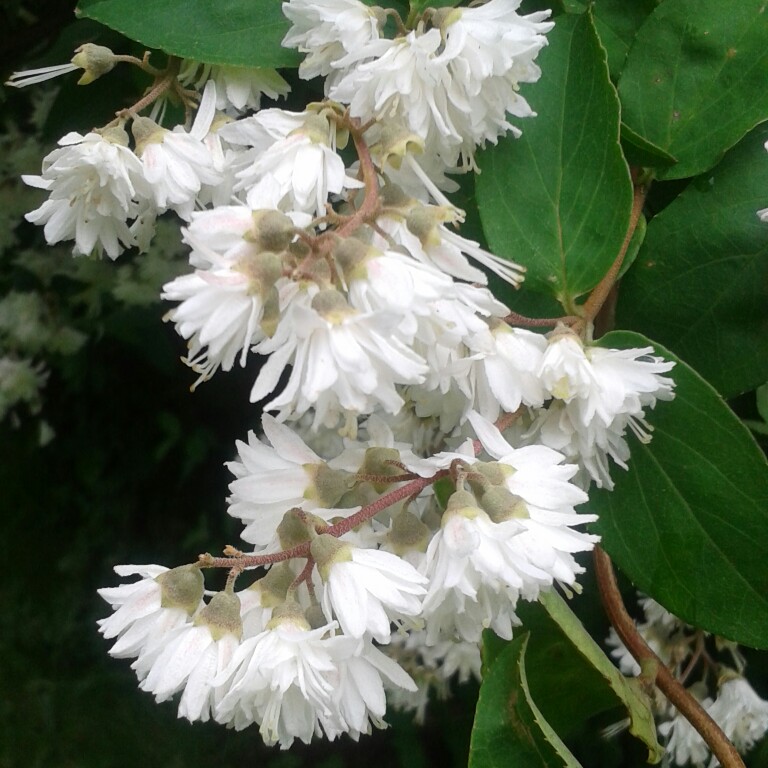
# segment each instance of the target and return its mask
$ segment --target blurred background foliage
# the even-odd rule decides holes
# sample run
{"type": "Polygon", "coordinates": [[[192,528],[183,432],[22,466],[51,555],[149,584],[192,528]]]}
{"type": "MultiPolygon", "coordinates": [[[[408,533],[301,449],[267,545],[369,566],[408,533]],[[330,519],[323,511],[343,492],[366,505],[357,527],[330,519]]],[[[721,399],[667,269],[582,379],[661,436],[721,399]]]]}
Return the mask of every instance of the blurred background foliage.
{"type": "MultiPolygon", "coordinates": [[[[27,365],[26,396],[4,390],[10,379],[0,364],[0,530],[4,547],[4,582],[0,591],[0,768],[113,768],[259,764],[274,768],[344,768],[355,765],[448,768],[466,765],[477,686],[460,686],[452,698],[429,709],[424,726],[414,725],[412,715],[389,715],[390,728],[356,743],[345,738],[336,743],[297,744],[288,752],[265,748],[255,727],[237,734],[213,723],[191,725],[176,718],[176,701],[159,705],[139,689],[127,663],[110,658],[95,622],[108,612],[95,590],[118,583],[111,568],[118,563],[161,563],[171,567],[238,541],[240,525],[226,515],[226,488],[231,476],[223,464],[234,457],[234,443],[258,425],[259,410],[247,404],[254,368],[237,369],[188,392],[195,375],[180,362],[184,344],[161,318],[167,309],[158,299],[162,284],[187,268],[176,221],[165,221],[149,255],[124,254],[117,263],[70,257],[68,246],[46,247],[39,229],[23,221],[23,214],[39,205],[43,196],[20,181],[20,173],[39,173],[40,161],[66,132],[102,124],[143,87],[126,67],[82,90],[71,77],[23,91],[2,88],[0,101],[0,359],[27,365]]],[[[75,46],[88,41],[140,54],[134,43],[88,21],[74,21],[72,0],[47,0],[30,5],[18,0],[0,3],[0,74],[4,80],[12,71],[68,61],[75,46]]],[[[584,765],[610,768],[644,765],[644,749],[625,735],[607,740],[599,732],[619,717],[611,712],[592,721],[583,733],[571,735],[567,742],[584,765]]],[[[595,638],[606,637],[607,629],[588,573],[575,608],[595,638]]],[[[750,662],[751,681],[765,696],[768,676],[757,655],[750,662]]],[[[748,760],[752,768],[768,765],[768,750],[764,744],[748,760]]]]}

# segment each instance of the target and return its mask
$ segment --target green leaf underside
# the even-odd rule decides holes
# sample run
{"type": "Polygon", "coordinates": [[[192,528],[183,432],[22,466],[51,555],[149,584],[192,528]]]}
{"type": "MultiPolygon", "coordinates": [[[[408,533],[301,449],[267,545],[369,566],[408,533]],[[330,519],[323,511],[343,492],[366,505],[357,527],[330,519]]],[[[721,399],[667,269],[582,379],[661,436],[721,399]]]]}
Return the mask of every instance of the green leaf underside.
{"type": "Polygon", "coordinates": [[[514,639],[499,653],[481,687],[470,743],[469,768],[562,768],[581,768],[579,764],[538,710],[530,695],[526,678],[525,657],[528,633],[514,639]]]}
{"type": "Polygon", "coordinates": [[[768,90],[765,85],[768,74],[768,17],[764,0],[664,0],[642,26],[629,53],[619,84],[623,119],[632,130],[676,157],[679,163],[658,173],[660,178],[683,178],[695,175],[712,167],[724,153],[756,125],[768,118],[768,90]]]}
{"type": "MultiPolygon", "coordinates": [[[[675,400],[661,403],[646,416],[653,427],[653,439],[646,446],[630,438],[632,454],[628,473],[614,467],[615,490],[594,489],[590,495],[590,508],[601,516],[592,528],[602,536],[602,545],[635,585],[685,621],[719,635],[755,648],[768,648],[768,464],[753,438],[714,389],[690,367],[679,360],[671,374],[677,383],[675,400]]],[[[600,346],[616,348],[642,347],[652,344],[645,337],[629,332],[613,332],[600,339],[600,346]]],[[[672,353],[655,343],[657,353],[668,359],[676,359],[672,353]]]]}
{"type": "MultiPolygon", "coordinates": [[[[665,751],[657,742],[655,722],[648,697],[643,691],[637,679],[624,677],[586,630],[581,622],[557,592],[551,591],[540,595],[540,602],[551,618],[570,641],[578,652],[603,679],[626,709],[630,718],[630,732],[648,746],[648,763],[659,763],[665,751]]],[[[582,690],[574,680],[577,696],[582,695],[582,690]]]]}
{"type": "Polygon", "coordinates": [[[539,116],[518,122],[524,134],[518,139],[508,136],[477,156],[482,171],[475,182],[484,230],[489,244],[496,253],[522,263],[527,269],[525,288],[554,295],[566,307],[597,284],[618,253],[627,228],[632,198],[631,182],[619,144],[618,102],[609,80],[605,57],[592,24],[591,14],[561,16],[549,36],[549,45],[540,53],[539,62],[544,73],[541,80],[523,93],[539,116]]]}
{"type": "Polygon", "coordinates": [[[670,348],[704,376],[725,398],[748,391],[768,380],[768,224],[760,221],[755,211],[768,205],[768,156],[762,146],[768,138],[768,126],[761,126],[732,150],[714,170],[693,182],[682,194],[648,224],[646,238],[634,266],[621,284],[617,312],[618,326],[640,331],[670,348]]]}
{"type": "Polygon", "coordinates": [[[302,57],[295,50],[283,48],[281,42],[289,28],[289,22],[282,13],[281,3],[276,0],[255,3],[250,0],[228,0],[222,3],[205,0],[80,0],[77,10],[78,15],[95,20],[148,47],[162,50],[169,54],[214,64],[247,67],[297,67],[302,57]]]}

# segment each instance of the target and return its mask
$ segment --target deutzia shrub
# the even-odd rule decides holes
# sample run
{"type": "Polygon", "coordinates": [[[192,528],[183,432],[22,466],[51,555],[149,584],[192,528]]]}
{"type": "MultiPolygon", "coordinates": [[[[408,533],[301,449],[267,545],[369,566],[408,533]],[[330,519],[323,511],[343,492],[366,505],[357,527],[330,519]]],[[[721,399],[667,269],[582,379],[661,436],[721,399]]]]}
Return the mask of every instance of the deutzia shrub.
{"type": "MultiPolygon", "coordinates": [[[[102,127],[66,135],[25,182],[49,195],[26,219],[41,226],[48,244],[72,240],[74,255],[117,258],[128,249],[151,250],[159,217],[180,219],[179,241],[189,248],[188,269],[162,285],[165,318],[185,344],[193,390],[237,367],[245,368],[262,420],[231,451],[228,513],[243,524],[241,545],[172,569],[157,565],[117,565],[118,576],[136,579],[99,591],[114,613],[98,622],[113,657],[130,658],[141,689],[161,703],[178,696],[179,717],[258,730],[267,746],[362,736],[387,725],[388,705],[424,716],[431,695],[448,696],[452,680],[482,679],[470,760],[479,766],[497,764],[500,738],[517,766],[579,764],[534,702],[559,698],[525,661],[560,632],[564,677],[576,658],[613,691],[653,761],[734,766],[768,731],[768,705],[748,683],[737,642],[766,648],[764,586],[766,464],[760,451],[719,395],[739,394],[768,379],[765,362],[736,365],[730,353],[714,353],[732,337],[692,340],[670,351],[637,331],[710,337],[716,303],[675,260],[678,249],[713,271],[709,287],[737,278],[718,272],[731,247],[765,256],[768,236],[755,194],[738,191],[739,158],[765,142],[765,131],[747,132],[768,116],[764,98],[739,124],[706,137],[711,157],[685,131],[647,114],[669,103],[687,127],[695,108],[646,68],[657,26],[681,24],[691,0],[669,0],[638,18],[619,46],[601,9],[529,10],[516,0],[430,6],[420,0],[380,7],[353,0],[290,0],[257,13],[281,34],[209,53],[187,40],[157,69],[155,53],[138,58],[95,46],[80,48],[71,64],[12,75],[16,87],[84,68],[83,83],[129,65],[149,79],[146,90],[102,127]],[[592,551],[600,594],[613,627],[608,644],[621,672],[611,665],[564,600],[580,594],[592,551]],[[740,201],[732,213],[751,234],[748,244],[729,231],[699,253],[698,215],[708,222],[710,194],[740,201]],[[608,555],[647,593],[645,621],[635,627],[624,611],[608,555]],[[677,301],[696,307],[682,324],[664,313],[677,301]],[[227,586],[215,591],[203,573],[225,568],[227,586]],[[714,596],[691,586],[705,577],[719,584],[714,596]],[[744,619],[750,598],[762,606],[756,619],[744,619]],[[701,176],[684,190],[664,182],[701,176]],[[646,689],[629,685],[620,674],[641,676],[646,689]],[[716,651],[732,654],[732,668],[715,661],[716,651]]],[[[760,46],[744,20],[745,42],[728,55],[748,72],[760,46]]],[[[25,399],[35,400],[34,370],[28,370],[25,399]]],[[[768,178],[763,168],[747,181],[750,191],[768,178]]],[[[206,40],[229,39],[225,20],[206,40]]],[[[705,2],[707,25],[721,17],[705,2]]],[[[763,329],[757,308],[747,321],[763,329]]]]}

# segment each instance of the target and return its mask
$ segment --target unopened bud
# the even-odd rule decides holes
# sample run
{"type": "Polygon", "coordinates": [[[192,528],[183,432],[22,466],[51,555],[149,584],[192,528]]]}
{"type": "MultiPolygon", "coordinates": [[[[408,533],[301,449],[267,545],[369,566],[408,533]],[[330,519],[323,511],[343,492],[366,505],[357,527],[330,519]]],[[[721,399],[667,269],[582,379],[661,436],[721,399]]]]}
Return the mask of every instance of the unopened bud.
{"type": "Polygon", "coordinates": [[[78,85],[87,85],[112,70],[117,62],[115,55],[109,48],[89,43],[77,47],[75,55],[71,60],[72,64],[84,70],[83,74],[78,81],[78,85]]]}

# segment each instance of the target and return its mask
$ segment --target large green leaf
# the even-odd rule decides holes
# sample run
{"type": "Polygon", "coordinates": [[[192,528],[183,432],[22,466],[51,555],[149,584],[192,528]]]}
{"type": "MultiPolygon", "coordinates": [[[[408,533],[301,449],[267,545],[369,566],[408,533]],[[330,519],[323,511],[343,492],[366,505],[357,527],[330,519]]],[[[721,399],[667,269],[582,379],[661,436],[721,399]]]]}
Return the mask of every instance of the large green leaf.
{"type": "Polygon", "coordinates": [[[726,397],[750,390],[768,380],[768,224],[760,221],[755,210],[768,206],[768,155],[762,145],[768,138],[768,126],[761,126],[731,151],[714,170],[692,183],[681,195],[649,223],[645,240],[635,264],[622,283],[617,311],[618,326],[639,331],[663,343],[686,360],[726,397]]]}
{"type": "Polygon", "coordinates": [[[523,634],[512,641],[498,654],[486,675],[481,686],[470,743],[469,768],[553,768],[581,768],[579,764],[543,716],[532,699],[527,683],[525,657],[528,634],[523,634]]]}
{"type": "Polygon", "coordinates": [[[661,178],[682,178],[692,176],[711,168],[725,152],[761,121],[768,120],[768,18],[764,0],[664,0],[641,27],[629,52],[619,83],[623,120],[637,133],[677,158],[678,164],[658,173],[661,178]]]}
{"type": "MultiPolygon", "coordinates": [[[[614,469],[615,490],[593,489],[590,494],[590,507],[601,516],[593,529],[602,536],[603,547],[635,585],[688,623],[749,646],[768,649],[768,464],[752,437],[714,389],[690,367],[678,359],[672,375],[677,384],[675,400],[661,403],[647,417],[653,428],[653,440],[646,446],[630,438],[632,454],[627,472],[614,469]]],[[[629,332],[613,332],[602,338],[599,345],[614,348],[637,348],[651,344],[645,337],[629,332]]],[[[654,344],[662,357],[676,359],[670,351],[654,344]]]]}
{"type": "Polygon", "coordinates": [[[224,2],[212,2],[208,0],[81,0],[77,9],[77,14],[98,21],[151,48],[157,48],[173,55],[217,64],[248,67],[296,67],[301,59],[296,51],[281,47],[281,42],[290,25],[282,13],[281,3],[276,0],[257,2],[250,0],[228,0],[224,2]]]}
{"type": "Polygon", "coordinates": [[[657,0],[634,0],[630,3],[625,0],[594,0],[595,25],[601,41],[606,50],[609,69],[613,79],[617,81],[623,67],[629,49],[639,28],[655,7],[657,0]]]}
{"type": "Polygon", "coordinates": [[[495,252],[527,266],[526,288],[554,295],[569,309],[573,310],[573,300],[596,285],[617,255],[627,230],[633,192],[628,171],[619,146],[619,114],[616,94],[610,82],[605,58],[589,14],[560,16],[539,59],[543,73],[541,80],[524,93],[539,116],[524,122],[522,138],[507,137],[477,157],[482,171],[475,183],[486,238],[495,252]]]}

